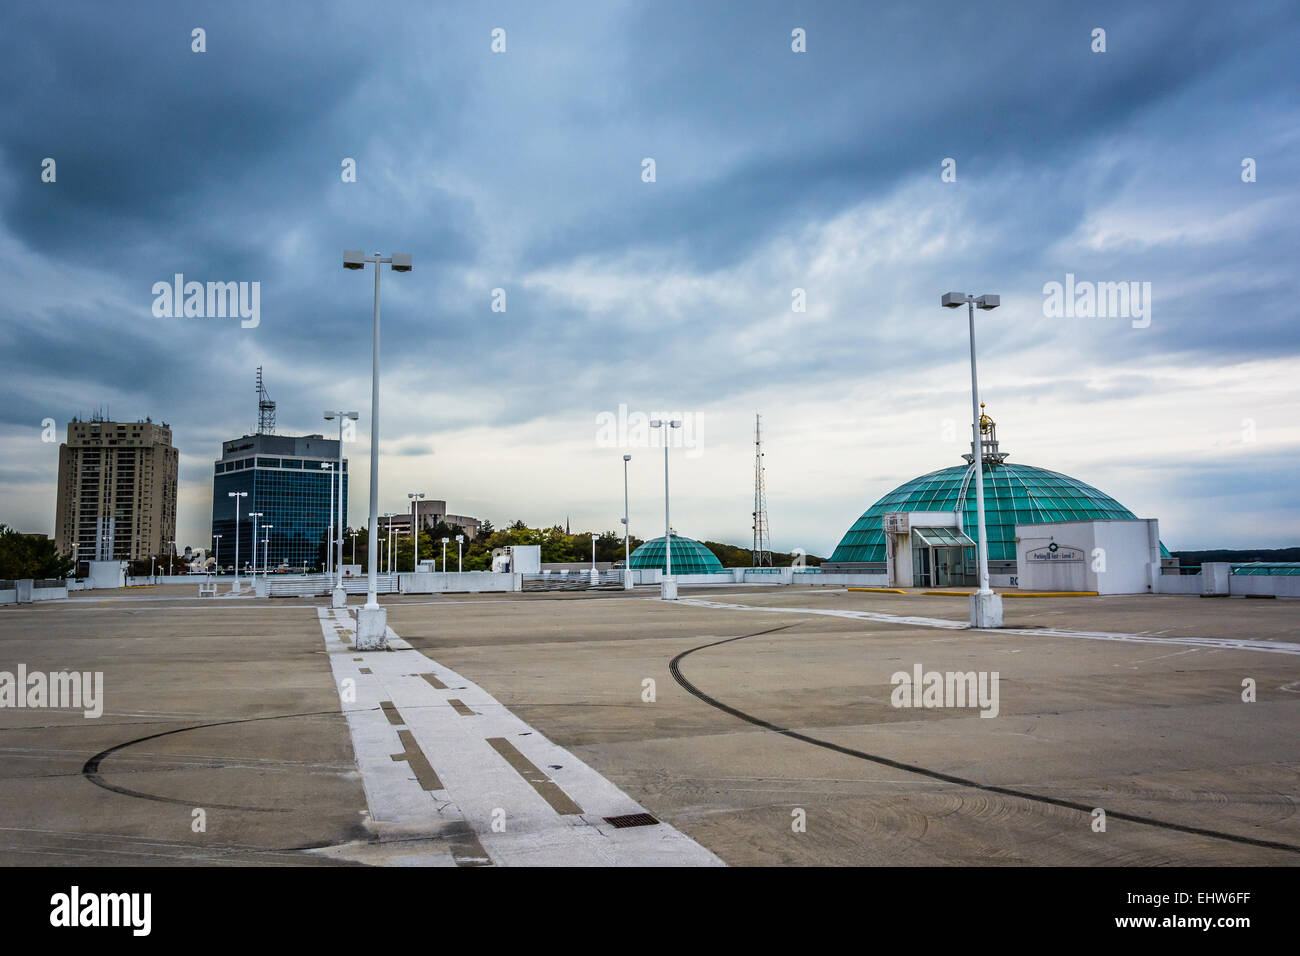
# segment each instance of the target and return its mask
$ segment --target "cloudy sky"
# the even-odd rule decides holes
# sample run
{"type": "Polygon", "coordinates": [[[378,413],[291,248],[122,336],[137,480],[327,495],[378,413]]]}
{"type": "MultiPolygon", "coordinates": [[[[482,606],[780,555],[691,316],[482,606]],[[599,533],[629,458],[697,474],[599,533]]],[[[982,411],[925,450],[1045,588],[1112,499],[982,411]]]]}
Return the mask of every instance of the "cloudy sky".
{"type": "Polygon", "coordinates": [[[692,447],[672,449],[673,525],[684,534],[744,544],[751,534],[754,413],[763,414],[773,544],[827,555],[861,511],[904,479],[957,463],[970,406],[965,313],[939,308],[942,292],[1000,293],[1003,308],[978,315],[981,390],[1012,460],[1067,472],[1160,522],[1171,548],[1300,546],[1295,476],[1300,457],[1300,302],[1296,302],[1300,164],[1300,9],[1293,3],[1060,3],[536,2],[109,4],[6,2],[0,15],[0,301],[0,522],[52,533],[58,444],[41,443],[41,421],[94,412],[170,422],[181,457],[178,544],[207,545],[213,459],[256,423],[255,368],[262,364],[283,433],[324,431],[323,408],[361,409],[351,522],[363,522],[369,433],[372,276],[341,269],[342,249],[412,253],[413,273],[383,273],[381,510],[401,510],[409,490],[447,499],[453,513],[615,530],[622,513],[622,453],[631,452],[632,531],[662,533],[662,450],[605,441],[600,415],[669,412],[687,416],[692,447]],[[154,282],[185,280],[260,282],[260,320],[154,316],[154,282]],[[1151,283],[1147,317],[1047,315],[1044,285],[1074,281],[1151,283]]]}

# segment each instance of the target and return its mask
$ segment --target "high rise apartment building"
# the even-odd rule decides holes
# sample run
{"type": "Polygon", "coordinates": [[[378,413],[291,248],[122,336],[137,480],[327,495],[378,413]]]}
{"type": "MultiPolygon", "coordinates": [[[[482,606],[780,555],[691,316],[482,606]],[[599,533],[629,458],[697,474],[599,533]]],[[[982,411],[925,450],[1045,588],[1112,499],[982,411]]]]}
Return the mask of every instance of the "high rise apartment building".
{"type": "Polygon", "coordinates": [[[60,446],[55,529],[55,542],[61,553],[72,553],[79,564],[91,560],[137,560],[174,552],[175,544],[179,455],[169,425],[150,421],[116,422],[93,418],[87,422],[74,418],[67,426],[67,441],[60,446]]]}

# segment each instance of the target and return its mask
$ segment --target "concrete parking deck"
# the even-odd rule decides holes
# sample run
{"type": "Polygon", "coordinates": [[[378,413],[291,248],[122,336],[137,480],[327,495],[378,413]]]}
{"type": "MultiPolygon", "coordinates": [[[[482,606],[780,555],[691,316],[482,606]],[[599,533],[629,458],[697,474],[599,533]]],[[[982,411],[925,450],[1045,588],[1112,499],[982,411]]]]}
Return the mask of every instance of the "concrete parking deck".
{"type": "MultiPolygon", "coordinates": [[[[656,591],[385,598],[391,629],[440,674],[454,674],[498,707],[503,724],[572,756],[586,787],[630,802],[729,864],[1295,864],[1300,861],[1300,748],[1300,604],[1171,596],[1062,598],[1008,603],[1004,631],[969,631],[964,601],[952,597],[751,587],[688,589],[677,603],[659,602],[656,591]],[[926,671],[999,673],[998,714],[987,720],[975,708],[897,708],[890,677],[918,666],[926,671]],[[1243,702],[1243,681],[1254,682],[1256,702],[1243,702]],[[1105,832],[1095,830],[1093,809],[1106,812],[1105,832]]],[[[65,710],[0,709],[0,863],[293,863],[413,861],[383,850],[357,748],[378,747],[414,786],[421,769],[393,758],[404,748],[397,726],[359,745],[330,660],[379,674],[370,655],[340,654],[323,635],[318,599],[196,598],[194,587],[175,585],[146,590],[76,593],[69,601],[0,609],[0,669],[104,671],[106,710],[98,720],[65,710]],[[195,832],[195,810],[202,809],[207,829],[195,832]]],[[[458,766],[464,806],[496,807],[479,792],[493,778],[536,798],[548,779],[564,790],[566,769],[552,770],[525,741],[515,748],[532,771],[504,750],[451,752],[468,697],[442,693],[428,706],[448,723],[423,725],[397,704],[432,771],[458,766]],[[499,761],[480,782],[470,770],[488,759],[499,761]]],[[[572,861],[509,850],[513,834],[466,810],[463,825],[419,833],[431,855],[462,863],[473,834],[493,863],[572,861]]],[[[391,725],[363,694],[361,710],[391,725]]],[[[549,828],[542,801],[527,811],[549,828]]]]}

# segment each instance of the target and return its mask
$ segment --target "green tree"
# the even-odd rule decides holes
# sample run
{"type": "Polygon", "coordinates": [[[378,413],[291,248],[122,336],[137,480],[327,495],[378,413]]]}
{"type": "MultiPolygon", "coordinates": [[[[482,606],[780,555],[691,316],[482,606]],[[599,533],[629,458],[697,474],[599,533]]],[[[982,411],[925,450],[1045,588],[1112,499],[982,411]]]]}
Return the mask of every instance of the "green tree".
{"type": "Polygon", "coordinates": [[[66,577],[72,570],[73,562],[70,555],[60,555],[53,540],[40,536],[34,536],[17,532],[0,522],[0,579],[10,580],[56,578],[66,577]]]}

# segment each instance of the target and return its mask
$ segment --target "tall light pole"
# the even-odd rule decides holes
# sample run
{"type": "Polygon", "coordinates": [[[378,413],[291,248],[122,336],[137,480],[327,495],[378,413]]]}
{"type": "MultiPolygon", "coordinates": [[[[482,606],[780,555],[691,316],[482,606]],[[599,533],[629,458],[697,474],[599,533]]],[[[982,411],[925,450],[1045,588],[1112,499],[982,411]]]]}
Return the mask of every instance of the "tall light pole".
{"type": "Polygon", "coordinates": [[[256,558],[256,551],[258,540],[258,519],[264,514],[260,512],[255,513],[251,512],[244,516],[253,518],[254,522],[252,546],[252,572],[255,579],[257,569],[256,558]]]}
{"type": "MultiPolygon", "coordinates": [[[[344,491],[343,486],[344,469],[343,444],[344,420],[358,420],[360,414],[356,411],[324,410],[324,420],[331,421],[337,419],[339,429],[337,471],[338,475],[337,514],[337,556],[334,565],[336,583],[333,591],[332,608],[343,608],[347,606],[346,593],[343,587],[341,568],[343,561],[343,540],[346,523],[343,500],[344,491]]],[[[332,539],[330,545],[331,550],[336,543],[332,539]]]]}
{"type": "Polygon", "coordinates": [[[597,534],[591,534],[592,550],[592,570],[596,572],[596,552],[597,534]]]}
{"type": "Polygon", "coordinates": [[[442,553],[442,564],[443,572],[446,573],[446,547],[450,540],[448,537],[443,537],[441,540],[443,546],[442,553]]]}
{"type": "Polygon", "coordinates": [[[948,308],[956,308],[965,303],[968,308],[971,378],[972,414],[972,465],[975,473],[978,533],[977,555],[978,559],[979,588],[970,598],[970,619],[972,627],[987,628],[1001,627],[1003,623],[1002,598],[991,590],[989,582],[983,475],[984,465],[983,444],[980,431],[979,400],[976,357],[974,311],[976,307],[986,311],[1000,307],[1000,296],[988,294],[976,297],[962,293],[950,292],[942,296],[941,305],[948,308]]]}
{"type": "Polygon", "coordinates": [[[327,576],[331,574],[331,563],[333,543],[334,517],[333,513],[334,491],[334,462],[320,462],[320,468],[330,473],[330,490],[328,500],[330,507],[330,517],[327,524],[327,535],[325,553],[325,561],[322,570],[327,576]]]}
{"type": "Polygon", "coordinates": [[[270,533],[274,526],[269,524],[262,527],[265,534],[263,541],[263,572],[264,578],[269,577],[269,547],[270,533]]]}
{"type": "Polygon", "coordinates": [[[410,272],[412,267],[410,254],[396,254],[386,258],[378,254],[367,256],[360,250],[344,250],[343,267],[356,270],[363,269],[367,262],[372,264],[375,272],[373,326],[371,431],[369,509],[369,567],[367,601],[363,607],[358,609],[355,647],[359,650],[379,650],[386,646],[386,610],[379,605],[377,598],[377,549],[379,418],[380,296],[380,263],[389,263],[394,272],[410,272]]]}
{"type": "Polygon", "coordinates": [[[234,580],[232,586],[232,593],[238,593],[240,589],[239,576],[239,529],[240,507],[240,499],[248,496],[248,492],[228,492],[228,497],[235,498],[236,512],[235,549],[234,580]]]}
{"type": "Polygon", "coordinates": [[[356,564],[355,547],[355,540],[358,535],[355,531],[351,534],[352,542],[352,558],[351,562],[354,566],[356,564]]]}
{"type": "Polygon", "coordinates": [[[215,572],[218,576],[221,572],[221,568],[219,560],[219,546],[222,535],[216,534],[212,536],[215,542],[214,553],[215,572]]]}
{"type": "Polygon", "coordinates": [[[665,575],[661,584],[661,600],[676,600],[677,596],[676,581],[672,578],[671,561],[671,531],[669,507],[669,476],[668,453],[670,428],[680,428],[682,424],[681,420],[653,420],[649,423],[652,428],[664,428],[665,492],[665,575]]]}
{"type": "Polygon", "coordinates": [[[462,573],[462,560],[464,536],[463,534],[456,535],[456,539],[458,546],[458,573],[462,573]]]}
{"type": "Polygon", "coordinates": [[[393,560],[394,542],[394,532],[392,519],[395,513],[386,513],[382,516],[387,519],[387,549],[388,559],[385,565],[386,573],[391,573],[393,560]]]}
{"type": "Polygon", "coordinates": [[[418,501],[425,498],[425,493],[408,493],[408,497],[412,503],[412,531],[414,538],[413,572],[418,572],[418,542],[419,534],[418,511],[418,501]]]}
{"type": "Polygon", "coordinates": [[[629,590],[634,587],[631,576],[630,559],[630,536],[629,513],[628,478],[628,464],[631,458],[631,454],[625,454],[623,458],[625,483],[625,514],[623,520],[625,527],[625,556],[624,581],[624,589],[629,590]]]}

